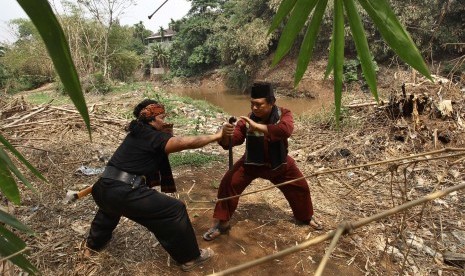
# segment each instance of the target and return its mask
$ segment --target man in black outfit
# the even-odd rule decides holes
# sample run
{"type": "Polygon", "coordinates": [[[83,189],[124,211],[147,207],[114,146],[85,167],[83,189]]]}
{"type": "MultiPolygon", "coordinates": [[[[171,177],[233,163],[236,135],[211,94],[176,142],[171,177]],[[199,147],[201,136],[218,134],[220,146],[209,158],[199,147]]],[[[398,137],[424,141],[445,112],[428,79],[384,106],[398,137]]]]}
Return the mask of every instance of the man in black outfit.
{"type": "MultiPolygon", "coordinates": [[[[165,108],[154,100],[144,100],[135,107],[133,114],[136,118],[128,126],[128,134],[109,161],[101,177],[93,186],[92,195],[99,208],[92,223],[86,245],[90,249],[96,251],[102,249],[109,241],[122,215],[144,226],[155,235],[158,241],[174,260],[180,264],[182,270],[189,271],[210,258],[215,253],[209,248],[200,250],[184,203],[174,198],[150,188],[147,184],[160,181],[162,192],[175,192],[175,188],[168,157],[169,153],[177,152],[187,149],[200,148],[210,143],[218,141],[225,135],[232,135],[225,129],[215,134],[207,135],[180,137],[173,137],[172,131],[165,131],[165,108]]],[[[90,253],[89,249],[86,254],[90,253]]]]}

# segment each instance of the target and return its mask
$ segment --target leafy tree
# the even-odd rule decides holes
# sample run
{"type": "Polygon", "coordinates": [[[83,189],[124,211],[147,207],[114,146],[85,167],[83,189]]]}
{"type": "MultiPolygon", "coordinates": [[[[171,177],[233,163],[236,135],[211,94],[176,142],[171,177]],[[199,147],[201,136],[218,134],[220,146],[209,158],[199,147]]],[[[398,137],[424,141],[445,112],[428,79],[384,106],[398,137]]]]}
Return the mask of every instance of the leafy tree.
{"type": "Polygon", "coordinates": [[[142,44],[147,45],[146,38],[151,35],[151,31],[146,29],[145,26],[141,20],[139,23],[134,24],[133,28],[133,37],[141,42],[142,44]]]}
{"type": "Polygon", "coordinates": [[[445,52],[450,52],[454,47],[445,47],[445,44],[465,41],[465,1],[435,0],[420,0],[402,1],[396,0],[392,4],[393,11],[398,15],[400,21],[410,32],[414,41],[425,54],[434,55],[440,55],[445,52]],[[431,10],[431,6],[438,7],[431,10]]]}
{"type": "Polygon", "coordinates": [[[163,40],[165,36],[165,31],[163,27],[164,26],[160,26],[159,28],[159,32],[158,32],[160,36],[162,41],[163,41],[163,40]]]}
{"type": "Polygon", "coordinates": [[[123,50],[118,52],[111,56],[110,63],[112,67],[112,76],[117,79],[125,82],[133,80],[134,73],[139,67],[141,63],[141,57],[136,54],[135,52],[127,50],[123,50]]]}
{"type": "MultiPolygon", "coordinates": [[[[135,72],[141,64],[142,58],[139,56],[144,52],[140,51],[135,51],[134,44],[140,41],[134,37],[132,28],[125,26],[121,26],[118,24],[114,24],[111,30],[109,38],[109,48],[111,52],[108,62],[109,66],[109,75],[111,78],[115,78],[122,81],[127,81],[132,80],[135,72]]],[[[145,52],[145,45],[144,50],[145,52]]]]}
{"type": "Polygon", "coordinates": [[[176,21],[171,18],[170,21],[169,25],[168,25],[170,29],[176,32],[180,31],[179,30],[180,25],[181,21],[179,20],[176,21]]]}
{"type": "Polygon", "coordinates": [[[111,54],[109,42],[110,33],[113,26],[115,24],[118,22],[118,18],[127,8],[136,2],[133,0],[77,0],[79,4],[83,5],[91,14],[96,21],[100,24],[104,31],[103,34],[103,54],[102,58],[103,62],[103,75],[107,77],[108,69],[108,60],[111,54]]]}
{"type": "Polygon", "coordinates": [[[133,31],[133,40],[131,48],[134,51],[139,55],[143,55],[146,49],[146,47],[147,43],[146,38],[151,35],[151,31],[146,29],[142,21],[140,21],[140,22],[134,25],[132,29],[133,31]]]}
{"type": "Polygon", "coordinates": [[[170,57],[170,64],[171,72],[177,76],[189,76],[198,75],[220,64],[220,60],[216,41],[213,40],[211,36],[214,32],[214,24],[219,12],[217,11],[213,12],[208,9],[203,15],[195,14],[187,18],[181,22],[179,31],[172,45],[170,57]]]}
{"type": "Polygon", "coordinates": [[[168,65],[170,55],[169,53],[169,49],[165,47],[163,47],[161,43],[155,43],[151,45],[150,46],[148,54],[150,56],[151,64],[156,67],[168,68],[168,65]]]}
{"type": "Polygon", "coordinates": [[[3,57],[4,57],[7,50],[7,47],[3,46],[0,46],[0,89],[1,89],[5,88],[8,82],[11,77],[11,75],[9,71],[9,68],[4,64],[4,60],[3,57]]]}
{"type": "Polygon", "coordinates": [[[266,33],[271,21],[273,13],[266,0],[259,0],[251,2],[240,0],[232,0],[223,6],[223,11],[216,21],[214,26],[215,30],[210,39],[216,42],[221,58],[221,64],[226,67],[226,81],[228,86],[242,90],[248,85],[254,74],[260,61],[268,54],[273,38],[266,33]]]}
{"type": "Polygon", "coordinates": [[[225,2],[228,2],[225,0],[190,0],[191,4],[191,8],[188,13],[189,15],[204,14],[209,13],[207,12],[215,11],[219,9],[221,9],[225,2]]]}
{"type": "Polygon", "coordinates": [[[27,19],[20,18],[18,19],[14,19],[9,22],[9,25],[15,29],[17,34],[18,39],[16,43],[23,41],[40,39],[40,36],[37,30],[34,25],[31,21],[27,19]]]}
{"type": "Polygon", "coordinates": [[[19,90],[26,90],[36,88],[42,84],[53,79],[55,74],[52,65],[51,61],[45,50],[45,46],[38,33],[31,21],[27,19],[16,19],[9,22],[11,27],[17,31],[17,41],[10,46],[10,50],[4,53],[2,61],[5,71],[9,71],[8,84],[6,88],[6,92],[15,92],[19,90]]]}

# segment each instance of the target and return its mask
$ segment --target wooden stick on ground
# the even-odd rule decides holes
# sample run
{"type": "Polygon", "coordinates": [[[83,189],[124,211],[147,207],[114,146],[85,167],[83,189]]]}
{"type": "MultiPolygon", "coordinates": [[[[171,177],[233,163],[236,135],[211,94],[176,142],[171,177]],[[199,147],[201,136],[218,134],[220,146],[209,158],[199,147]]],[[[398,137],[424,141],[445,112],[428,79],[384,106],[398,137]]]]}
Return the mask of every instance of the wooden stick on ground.
{"type": "Polygon", "coordinates": [[[336,230],[335,234],[328,249],[325,254],[318,267],[316,273],[315,271],[315,276],[321,276],[328,260],[331,254],[335,248],[341,236],[346,230],[347,226],[345,225],[340,225],[336,230]]]}
{"type": "Polygon", "coordinates": [[[26,119],[32,116],[45,110],[48,106],[45,106],[33,112],[29,113],[26,115],[8,124],[0,128],[2,129],[9,128],[7,127],[13,126],[17,123],[26,119]]]}

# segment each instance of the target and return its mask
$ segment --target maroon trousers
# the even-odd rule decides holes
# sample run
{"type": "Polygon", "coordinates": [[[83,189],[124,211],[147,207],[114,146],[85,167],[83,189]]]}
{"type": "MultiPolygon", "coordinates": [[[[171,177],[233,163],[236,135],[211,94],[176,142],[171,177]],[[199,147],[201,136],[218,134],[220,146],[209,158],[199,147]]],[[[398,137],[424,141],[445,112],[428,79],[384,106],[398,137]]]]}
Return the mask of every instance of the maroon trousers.
{"type": "MultiPolygon", "coordinates": [[[[244,157],[239,160],[234,164],[233,169],[227,172],[222,179],[218,192],[218,199],[224,198],[241,194],[245,189],[254,179],[259,178],[267,179],[274,184],[278,184],[298,178],[302,177],[303,175],[296,165],[294,160],[289,156],[287,156],[287,163],[275,170],[269,168],[264,166],[244,165],[244,157]]],[[[278,187],[289,203],[295,218],[299,221],[309,221],[313,215],[313,207],[309,188],[306,180],[304,179],[292,183],[278,187]]],[[[217,202],[215,208],[213,216],[214,218],[225,221],[230,220],[238,205],[239,198],[234,198],[224,201],[217,202]]]]}

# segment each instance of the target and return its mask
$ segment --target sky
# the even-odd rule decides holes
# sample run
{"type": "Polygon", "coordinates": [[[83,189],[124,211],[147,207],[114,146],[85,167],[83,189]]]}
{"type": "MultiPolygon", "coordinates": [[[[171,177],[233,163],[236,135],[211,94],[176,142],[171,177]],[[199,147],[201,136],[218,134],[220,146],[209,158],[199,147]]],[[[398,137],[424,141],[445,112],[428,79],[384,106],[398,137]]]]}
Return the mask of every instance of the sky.
{"type": "MultiPolygon", "coordinates": [[[[148,15],[152,14],[157,8],[165,2],[165,0],[135,0],[136,5],[128,8],[123,15],[120,16],[120,21],[122,25],[129,25],[131,26],[142,21],[146,29],[156,32],[159,30],[160,26],[162,26],[166,29],[171,18],[175,20],[179,19],[186,15],[190,8],[190,3],[186,0],[170,0],[164,4],[150,20],[148,19],[148,15]]],[[[16,0],[2,0],[2,7],[0,10],[0,42],[5,42],[10,43],[14,41],[14,32],[8,26],[8,22],[13,19],[20,18],[28,18],[25,13],[19,5],[16,0]]],[[[49,2],[57,4],[61,1],[58,0],[49,0],[49,2]]]]}

